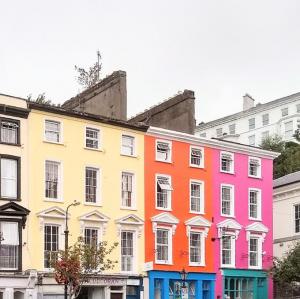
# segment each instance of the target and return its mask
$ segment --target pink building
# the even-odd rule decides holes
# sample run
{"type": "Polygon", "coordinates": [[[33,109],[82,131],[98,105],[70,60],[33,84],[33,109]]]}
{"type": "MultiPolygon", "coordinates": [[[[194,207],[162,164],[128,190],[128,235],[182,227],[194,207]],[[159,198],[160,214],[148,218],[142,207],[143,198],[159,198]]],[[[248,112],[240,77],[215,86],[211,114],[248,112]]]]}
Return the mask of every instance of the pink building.
{"type": "Polygon", "coordinates": [[[214,149],[214,176],[213,180],[214,190],[214,224],[215,234],[213,239],[215,252],[216,294],[216,298],[235,299],[243,298],[260,299],[273,298],[272,282],[268,276],[267,271],[272,265],[273,254],[272,249],[272,175],[273,159],[278,155],[253,147],[248,147],[232,144],[232,150],[223,151],[218,149],[214,149]]]}

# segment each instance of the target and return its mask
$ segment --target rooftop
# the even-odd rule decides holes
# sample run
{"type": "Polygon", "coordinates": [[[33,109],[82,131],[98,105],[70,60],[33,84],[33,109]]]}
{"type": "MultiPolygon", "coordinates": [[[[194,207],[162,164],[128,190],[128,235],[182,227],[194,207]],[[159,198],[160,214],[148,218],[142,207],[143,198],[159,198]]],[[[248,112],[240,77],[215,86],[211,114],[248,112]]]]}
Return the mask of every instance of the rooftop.
{"type": "Polygon", "coordinates": [[[277,188],[287,185],[292,184],[298,182],[300,182],[300,171],[298,171],[293,173],[292,173],[279,178],[274,180],[273,183],[273,187],[274,189],[277,188]]]}

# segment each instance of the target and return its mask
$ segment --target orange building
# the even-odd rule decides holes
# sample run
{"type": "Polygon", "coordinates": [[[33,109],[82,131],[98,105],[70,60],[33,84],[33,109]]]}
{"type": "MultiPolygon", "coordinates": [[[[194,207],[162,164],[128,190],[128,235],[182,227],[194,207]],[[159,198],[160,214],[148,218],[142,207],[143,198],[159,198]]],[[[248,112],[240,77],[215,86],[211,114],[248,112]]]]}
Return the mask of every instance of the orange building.
{"type": "Polygon", "coordinates": [[[202,145],[199,138],[186,134],[150,127],[145,138],[145,233],[146,237],[145,252],[146,268],[149,280],[149,298],[214,298],[214,290],[215,274],[213,274],[213,246],[211,229],[213,208],[212,191],[212,166],[213,162],[212,150],[202,145]]]}

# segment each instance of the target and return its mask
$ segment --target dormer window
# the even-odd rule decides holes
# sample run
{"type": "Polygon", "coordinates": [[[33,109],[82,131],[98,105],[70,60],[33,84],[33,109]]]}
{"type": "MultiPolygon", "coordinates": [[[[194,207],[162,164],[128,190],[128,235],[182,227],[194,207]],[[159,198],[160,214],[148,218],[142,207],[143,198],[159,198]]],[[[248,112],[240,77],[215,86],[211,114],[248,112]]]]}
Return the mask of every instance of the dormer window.
{"type": "Polygon", "coordinates": [[[230,173],[234,173],[234,157],[233,153],[223,152],[221,152],[221,160],[220,158],[221,165],[220,170],[221,172],[230,173]]]}
{"type": "Polygon", "coordinates": [[[190,166],[195,167],[203,167],[203,149],[198,147],[191,147],[190,150],[190,166]]]}
{"type": "Polygon", "coordinates": [[[156,160],[166,162],[171,162],[171,142],[165,141],[157,141],[156,144],[156,160]]]}
{"type": "Polygon", "coordinates": [[[261,159],[252,157],[249,157],[249,161],[248,174],[250,177],[259,178],[261,177],[261,159]]]}

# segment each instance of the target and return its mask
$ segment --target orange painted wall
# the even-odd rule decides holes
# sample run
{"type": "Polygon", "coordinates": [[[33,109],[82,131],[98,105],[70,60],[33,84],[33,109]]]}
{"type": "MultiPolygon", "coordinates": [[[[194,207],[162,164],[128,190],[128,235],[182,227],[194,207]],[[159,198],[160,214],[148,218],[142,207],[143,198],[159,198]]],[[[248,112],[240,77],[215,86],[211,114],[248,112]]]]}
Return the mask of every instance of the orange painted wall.
{"type": "Polygon", "coordinates": [[[156,138],[152,136],[145,136],[145,238],[146,242],[145,247],[145,261],[149,262],[153,261],[153,270],[181,271],[184,267],[187,272],[213,272],[213,246],[211,228],[205,242],[205,258],[206,266],[202,267],[196,266],[189,266],[188,245],[188,239],[184,222],[198,214],[189,212],[190,179],[196,179],[204,181],[205,185],[205,205],[204,203],[205,214],[201,215],[212,223],[212,206],[213,202],[212,193],[212,158],[213,160],[212,150],[204,147],[204,152],[205,162],[204,169],[194,168],[189,166],[190,144],[172,140],[172,163],[167,163],[155,161],[155,140],[160,138],[156,138]],[[170,175],[172,178],[172,211],[169,212],[180,220],[173,238],[173,265],[165,265],[155,264],[155,235],[152,230],[151,216],[152,217],[166,211],[155,209],[155,173],[170,175]]]}

